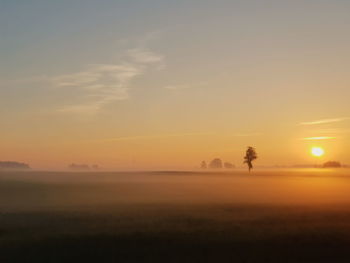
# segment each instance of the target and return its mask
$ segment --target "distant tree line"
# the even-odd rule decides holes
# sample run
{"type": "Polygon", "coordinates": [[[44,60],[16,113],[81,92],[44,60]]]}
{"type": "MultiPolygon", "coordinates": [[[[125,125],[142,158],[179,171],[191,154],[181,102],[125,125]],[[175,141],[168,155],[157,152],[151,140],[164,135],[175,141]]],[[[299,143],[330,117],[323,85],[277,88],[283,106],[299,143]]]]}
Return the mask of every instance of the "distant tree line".
{"type": "Polygon", "coordinates": [[[18,169],[23,170],[30,169],[30,166],[28,164],[24,163],[17,162],[11,161],[0,161],[0,169],[18,169]]]}
{"type": "Polygon", "coordinates": [[[323,164],[324,169],[325,168],[338,168],[342,167],[341,163],[336,161],[329,161],[323,164]]]}
{"type": "Polygon", "coordinates": [[[210,162],[208,166],[206,162],[207,161],[202,161],[201,166],[202,169],[208,169],[206,168],[213,169],[223,169],[221,168],[232,169],[236,167],[231,163],[229,162],[224,162],[219,158],[215,158],[211,161],[210,162]]]}
{"type": "Polygon", "coordinates": [[[96,164],[89,166],[91,165],[83,164],[77,164],[73,163],[69,165],[68,168],[72,170],[97,170],[101,168],[96,164]]]}

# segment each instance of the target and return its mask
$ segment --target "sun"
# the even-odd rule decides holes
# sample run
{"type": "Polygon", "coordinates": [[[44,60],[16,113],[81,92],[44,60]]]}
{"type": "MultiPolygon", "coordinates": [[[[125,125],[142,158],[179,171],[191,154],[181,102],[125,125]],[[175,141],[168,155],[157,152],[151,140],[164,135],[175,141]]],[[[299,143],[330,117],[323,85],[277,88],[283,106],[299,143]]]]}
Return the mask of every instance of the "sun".
{"type": "Polygon", "coordinates": [[[312,147],[311,152],[312,155],[318,157],[319,157],[323,156],[325,152],[323,148],[319,147],[312,147]]]}

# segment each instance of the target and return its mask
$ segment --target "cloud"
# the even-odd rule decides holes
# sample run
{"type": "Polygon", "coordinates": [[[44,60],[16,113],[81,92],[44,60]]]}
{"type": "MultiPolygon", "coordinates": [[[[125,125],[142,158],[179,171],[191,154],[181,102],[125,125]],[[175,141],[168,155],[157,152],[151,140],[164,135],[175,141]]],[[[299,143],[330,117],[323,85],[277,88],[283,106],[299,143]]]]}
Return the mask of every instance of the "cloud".
{"type": "Polygon", "coordinates": [[[329,128],[325,129],[317,129],[310,131],[314,134],[345,134],[350,133],[350,129],[333,128],[329,129],[329,128]]]}
{"type": "Polygon", "coordinates": [[[302,138],[302,140],[323,140],[336,139],[336,137],[324,136],[321,136],[317,137],[310,137],[302,138]]]}
{"type": "Polygon", "coordinates": [[[76,99],[85,101],[71,105],[66,105],[59,109],[58,112],[67,113],[83,113],[92,114],[96,113],[106,105],[119,100],[125,100],[129,98],[129,90],[134,79],[145,74],[147,70],[154,68],[158,69],[163,66],[164,57],[146,49],[130,49],[126,51],[126,55],[124,60],[115,64],[93,64],[86,66],[84,70],[75,73],[58,76],[51,79],[52,84],[58,88],[69,88],[82,90],[83,92],[82,98],[78,98],[76,99]]]}
{"type": "Polygon", "coordinates": [[[298,124],[300,125],[312,125],[325,124],[339,122],[346,120],[350,119],[348,118],[350,117],[343,117],[339,118],[325,119],[323,119],[314,121],[306,122],[302,122],[298,124]]]}
{"type": "Polygon", "coordinates": [[[64,113],[70,113],[81,114],[92,115],[97,113],[101,108],[104,104],[104,102],[102,101],[97,101],[94,103],[88,103],[84,104],[72,105],[65,106],[57,110],[57,112],[64,113]]]}
{"type": "Polygon", "coordinates": [[[142,63],[159,63],[163,61],[163,56],[154,53],[144,49],[140,49],[136,48],[137,49],[132,49],[128,50],[128,54],[135,62],[142,63]]]}

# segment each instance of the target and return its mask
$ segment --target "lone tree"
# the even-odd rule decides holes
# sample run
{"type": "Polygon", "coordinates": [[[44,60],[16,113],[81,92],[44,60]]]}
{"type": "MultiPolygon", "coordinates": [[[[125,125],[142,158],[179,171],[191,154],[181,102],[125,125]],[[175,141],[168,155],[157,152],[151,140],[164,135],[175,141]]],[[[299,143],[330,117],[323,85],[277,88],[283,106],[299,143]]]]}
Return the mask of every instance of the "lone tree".
{"type": "Polygon", "coordinates": [[[257,154],[254,148],[249,146],[246,152],[246,154],[244,158],[244,163],[247,163],[249,171],[250,173],[250,171],[253,167],[252,162],[253,160],[257,159],[257,154]]]}

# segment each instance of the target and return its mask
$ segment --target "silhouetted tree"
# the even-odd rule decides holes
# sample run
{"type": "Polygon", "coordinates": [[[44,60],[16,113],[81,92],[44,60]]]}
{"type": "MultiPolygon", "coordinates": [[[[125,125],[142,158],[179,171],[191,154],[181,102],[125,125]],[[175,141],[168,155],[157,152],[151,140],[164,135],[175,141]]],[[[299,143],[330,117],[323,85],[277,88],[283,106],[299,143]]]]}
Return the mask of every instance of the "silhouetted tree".
{"type": "Polygon", "coordinates": [[[329,161],[323,164],[324,169],[325,168],[337,168],[341,167],[341,163],[336,161],[329,161]]]}
{"type": "Polygon", "coordinates": [[[201,169],[207,169],[207,163],[204,161],[202,161],[201,164],[201,169]]]}
{"type": "Polygon", "coordinates": [[[224,166],[226,169],[232,169],[236,167],[232,164],[233,163],[228,162],[226,162],[225,161],[224,166]]]}
{"type": "Polygon", "coordinates": [[[253,160],[257,159],[257,154],[254,148],[249,146],[247,150],[246,149],[246,154],[244,158],[244,163],[247,163],[249,171],[250,173],[250,171],[253,167],[252,162],[253,160]]]}
{"type": "Polygon", "coordinates": [[[210,163],[209,166],[211,169],[221,169],[223,165],[222,164],[222,160],[218,158],[213,159],[210,163]]]}

